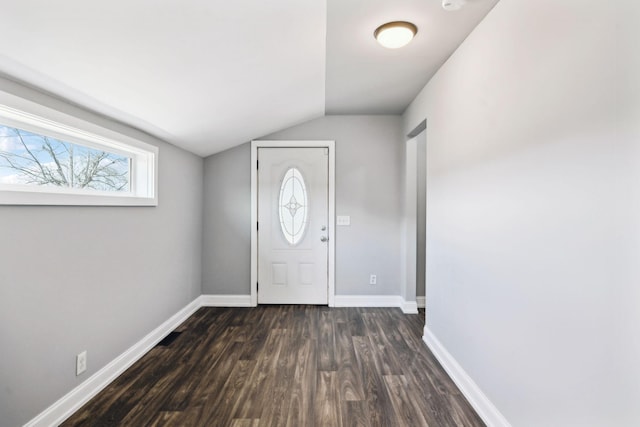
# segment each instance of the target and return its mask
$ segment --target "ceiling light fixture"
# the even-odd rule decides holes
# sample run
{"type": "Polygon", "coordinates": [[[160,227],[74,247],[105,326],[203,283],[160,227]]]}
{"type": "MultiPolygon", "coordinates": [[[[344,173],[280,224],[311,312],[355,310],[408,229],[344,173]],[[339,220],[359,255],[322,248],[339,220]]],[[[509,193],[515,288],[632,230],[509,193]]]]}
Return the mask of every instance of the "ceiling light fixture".
{"type": "Polygon", "coordinates": [[[417,32],[417,28],[413,23],[402,21],[394,21],[382,25],[374,31],[374,36],[376,39],[383,47],[393,49],[402,47],[408,44],[413,38],[417,32]]]}

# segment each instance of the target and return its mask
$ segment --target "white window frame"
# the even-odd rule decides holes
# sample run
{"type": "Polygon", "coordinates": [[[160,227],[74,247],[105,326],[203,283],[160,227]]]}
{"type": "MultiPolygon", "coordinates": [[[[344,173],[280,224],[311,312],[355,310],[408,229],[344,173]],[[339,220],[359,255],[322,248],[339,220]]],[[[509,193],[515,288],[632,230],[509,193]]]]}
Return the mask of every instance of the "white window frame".
{"type": "Polygon", "coordinates": [[[4,93],[0,93],[0,124],[55,138],[67,142],[124,156],[131,158],[130,175],[130,190],[126,192],[115,192],[20,184],[0,183],[0,205],[63,205],[86,206],[157,206],[157,180],[158,148],[133,138],[101,127],[94,124],[4,93]]]}

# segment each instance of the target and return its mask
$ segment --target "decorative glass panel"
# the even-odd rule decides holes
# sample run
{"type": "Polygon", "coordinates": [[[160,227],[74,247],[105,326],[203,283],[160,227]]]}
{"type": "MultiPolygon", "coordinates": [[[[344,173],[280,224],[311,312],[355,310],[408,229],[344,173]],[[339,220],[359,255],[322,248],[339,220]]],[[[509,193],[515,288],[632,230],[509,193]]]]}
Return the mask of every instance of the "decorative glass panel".
{"type": "Polygon", "coordinates": [[[308,222],[308,205],[307,192],[305,182],[300,172],[297,168],[290,168],[285,174],[281,185],[279,201],[279,215],[282,232],[286,240],[292,245],[297,244],[303,236],[308,222]]]}

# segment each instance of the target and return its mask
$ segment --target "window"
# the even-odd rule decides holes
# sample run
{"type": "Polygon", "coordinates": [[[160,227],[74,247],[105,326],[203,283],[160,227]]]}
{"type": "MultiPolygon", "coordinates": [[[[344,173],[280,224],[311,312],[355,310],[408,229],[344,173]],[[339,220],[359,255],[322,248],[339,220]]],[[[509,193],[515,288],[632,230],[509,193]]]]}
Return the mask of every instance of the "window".
{"type": "Polygon", "coordinates": [[[34,185],[45,187],[56,187],[102,191],[112,191],[126,193],[130,191],[130,166],[131,158],[125,156],[74,144],[24,130],[0,124],[0,183],[34,185]]]}
{"type": "Polygon", "coordinates": [[[306,229],[308,219],[307,194],[305,182],[300,172],[297,168],[290,168],[285,174],[282,181],[279,200],[279,213],[281,228],[285,239],[292,245],[296,245],[302,238],[306,229]]]}
{"type": "MultiPolygon", "coordinates": [[[[155,172],[157,159],[157,148],[125,136],[116,134],[117,139],[112,139],[114,132],[104,130],[108,137],[29,114],[0,104],[0,204],[87,205],[157,205],[155,172]]],[[[92,130],[99,129],[93,125],[92,130]]]]}

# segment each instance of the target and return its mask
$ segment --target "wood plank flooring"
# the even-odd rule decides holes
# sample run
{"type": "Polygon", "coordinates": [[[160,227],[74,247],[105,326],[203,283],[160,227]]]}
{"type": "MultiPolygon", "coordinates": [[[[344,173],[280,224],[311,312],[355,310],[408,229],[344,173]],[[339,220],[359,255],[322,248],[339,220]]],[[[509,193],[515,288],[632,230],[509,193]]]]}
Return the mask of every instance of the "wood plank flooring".
{"type": "Polygon", "coordinates": [[[284,426],[300,427],[315,426],[347,427],[408,426],[484,426],[482,422],[421,340],[424,315],[405,315],[398,309],[376,308],[333,308],[314,306],[260,306],[256,308],[202,308],[175,330],[181,334],[167,346],[158,345],[65,422],[62,426],[200,426],[243,427],[284,426]]]}

